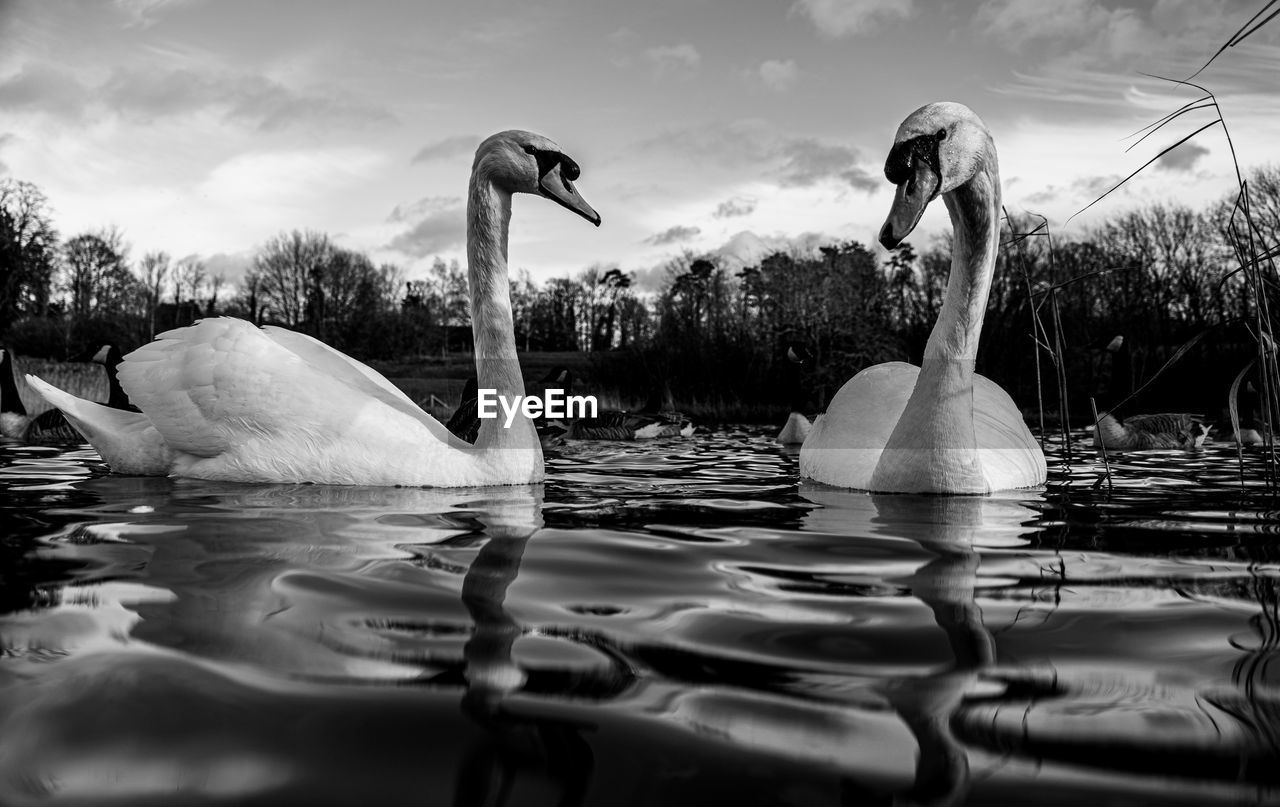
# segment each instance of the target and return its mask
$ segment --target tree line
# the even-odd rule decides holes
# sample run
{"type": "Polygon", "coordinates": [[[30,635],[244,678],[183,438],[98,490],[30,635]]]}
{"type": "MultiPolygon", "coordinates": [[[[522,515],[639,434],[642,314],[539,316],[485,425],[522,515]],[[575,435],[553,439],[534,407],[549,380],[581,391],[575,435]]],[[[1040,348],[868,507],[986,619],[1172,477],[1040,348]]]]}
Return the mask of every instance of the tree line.
{"type": "MultiPolygon", "coordinates": [[[[753,406],[820,410],[844,381],[862,367],[891,359],[918,362],[943,299],[950,262],[950,239],[943,236],[921,251],[907,245],[883,259],[859,242],[832,243],[813,253],[777,252],[748,267],[730,268],[712,256],[686,252],[667,261],[657,292],[639,294],[630,275],[615,265],[598,265],[538,284],[522,271],[510,281],[517,344],[524,351],[572,351],[590,354],[590,381],[638,401],[665,386],[684,404],[731,416],[751,416],[753,406]],[[787,347],[801,344],[813,359],[801,367],[787,360],[787,347]]],[[[1248,288],[1228,237],[1231,206],[1227,201],[1198,210],[1174,203],[1155,203],[1126,211],[1072,239],[1060,239],[1030,215],[1006,219],[977,368],[1009,389],[1020,404],[1087,414],[1090,396],[1104,409],[1152,375],[1187,340],[1201,341],[1146,393],[1155,408],[1193,407],[1216,414],[1231,375],[1251,356],[1247,324],[1274,291],[1248,288]],[[1129,354],[1123,366],[1104,348],[1122,334],[1129,354]]],[[[176,259],[164,252],[148,252],[133,260],[124,234],[114,227],[60,238],[44,194],[33,183],[0,179],[0,339],[22,354],[66,358],[104,340],[133,348],[161,331],[212,315],[233,315],[301,330],[363,359],[402,359],[470,350],[465,269],[438,258],[423,277],[408,280],[402,269],[337,245],[324,233],[296,230],[281,233],[256,248],[248,274],[233,284],[196,257],[176,259]]],[[[1280,167],[1255,170],[1250,178],[1258,237],[1272,253],[1280,236],[1280,167]]]]}

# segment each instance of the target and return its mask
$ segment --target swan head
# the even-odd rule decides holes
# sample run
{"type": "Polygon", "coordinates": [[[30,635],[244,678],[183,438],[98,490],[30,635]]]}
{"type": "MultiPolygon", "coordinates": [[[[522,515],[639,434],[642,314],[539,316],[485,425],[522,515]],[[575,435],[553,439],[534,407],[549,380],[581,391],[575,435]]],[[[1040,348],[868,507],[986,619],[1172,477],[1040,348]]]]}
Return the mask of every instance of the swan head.
{"type": "Polygon", "coordinates": [[[493,185],[509,193],[528,193],[544,196],[599,226],[601,220],[598,214],[579,194],[573,184],[580,174],[580,166],[564,153],[557,144],[545,137],[522,130],[508,130],[490,136],[478,146],[473,165],[473,174],[485,176],[493,185]]]}
{"type": "Polygon", "coordinates": [[[885,166],[885,177],[897,187],[892,208],[880,234],[880,243],[889,250],[898,246],[914,229],[928,204],[940,195],[951,192],[968,182],[980,169],[990,148],[991,138],[986,126],[967,106],[953,102],[935,102],[920,108],[907,117],[899,127],[885,166]]]}

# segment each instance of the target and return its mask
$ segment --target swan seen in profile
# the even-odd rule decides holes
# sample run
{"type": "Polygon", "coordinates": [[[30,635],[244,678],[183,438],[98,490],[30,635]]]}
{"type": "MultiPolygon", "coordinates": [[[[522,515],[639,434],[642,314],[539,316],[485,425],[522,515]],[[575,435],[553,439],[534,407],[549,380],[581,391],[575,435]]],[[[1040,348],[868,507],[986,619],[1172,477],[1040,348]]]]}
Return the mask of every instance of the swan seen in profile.
{"type": "Polygon", "coordinates": [[[882,492],[974,494],[1039,485],[1046,480],[1046,459],[1008,393],[975,371],[974,364],[999,244],[1000,186],[995,145],[987,128],[971,110],[959,103],[937,102],[914,111],[899,127],[885,169],[886,178],[898,187],[879,241],[887,248],[895,248],[914,229],[929,202],[941,194],[955,230],[952,262],[944,304],[926,347],[921,368],[900,361],[876,365],[858,372],[834,397],[823,420],[813,428],[800,451],[801,476],[833,485],[882,492]]]}
{"type": "MultiPolygon", "coordinates": [[[[217,317],[168,332],[125,357],[119,371],[121,383],[141,413],[124,412],[76,398],[36,378],[27,379],[52,404],[60,408],[116,472],[250,482],[459,487],[537,482],[543,478],[542,453],[531,421],[519,415],[508,429],[498,419],[482,422],[474,447],[458,439],[375,370],[308,336],[277,327],[259,328],[242,320],[217,317]]],[[[508,231],[513,193],[541,194],[599,226],[600,217],[573,187],[580,167],[546,137],[513,129],[493,135],[479,145],[472,168],[467,201],[468,277],[478,383],[512,399],[524,393],[515,344],[507,265],[508,231]]]]}

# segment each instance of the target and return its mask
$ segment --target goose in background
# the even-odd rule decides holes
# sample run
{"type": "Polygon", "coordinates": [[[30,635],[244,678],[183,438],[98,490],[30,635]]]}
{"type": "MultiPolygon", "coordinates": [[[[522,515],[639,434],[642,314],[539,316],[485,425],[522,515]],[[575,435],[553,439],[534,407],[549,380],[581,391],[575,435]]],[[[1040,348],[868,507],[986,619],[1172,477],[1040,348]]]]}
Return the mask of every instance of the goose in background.
{"type": "Polygon", "coordinates": [[[791,409],[787,420],[775,439],[777,443],[784,445],[802,445],[812,429],[812,422],[801,412],[805,403],[805,389],[801,378],[802,370],[812,364],[812,355],[803,344],[796,342],[788,342],[786,356],[793,369],[789,383],[792,398],[791,409]]]}
{"type": "MultiPolygon", "coordinates": [[[[544,478],[542,452],[531,421],[519,416],[509,429],[494,419],[481,423],[474,447],[458,439],[375,370],[306,335],[275,327],[260,328],[242,320],[215,317],[166,333],[127,356],[118,371],[122,386],[142,412],[128,413],[79,399],[29,375],[29,383],[68,417],[116,472],[250,482],[452,487],[532,483],[544,478]]],[[[478,384],[510,398],[524,393],[513,331],[507,259],[512,196],[517,193],[541,194],[599,226],[600,217],[573,187],[580,167],[547,137],[513,129],[490,136],[477,149],[469,183],[467,206],[468,281],[478,384]]]]}
{"type": "MultiPolygon", "coordinates": [[[[123,359],[123,354],[115,344],[106,343],[90,356],[78,358],[74,361],[89,361],[104,366],[108,383],[108,398],[102,404],[113,409],[138,412],[121,386],[118,377],[118,367],[123,359]]],[[[78,441],[84,439],[59,409],[52,408],[32,418],[23,436],[24,440],[29,443],[78,441]]]]}
{"type": "MultiPolygon", "coordinates": [[[[1093,429],[1094,445],[1105,450],[1186,449],[1201,447],[1212,430],[1200,415],[1188,413],[1163,413],[1134,415],[1121,420],[1108,410],[1100,415],[1093,429]]],[[[1132,385],[1130,349],[1124,336],[1118,334],[1106,346],[1108,396],[1113,402],[1120,403],[1130,396],[1132,385]]]]}
{"type": "Polygon", "coordinates": [[[1205,425],[1201,416],[1185,413],[1167,413],[1136,415],[1120,420],[1109,413],[1102,413],[1094,427],[1094,445],[1107,450],[1180,449],[1198,448],[1202,446],[1212,427],[1205,425]]]}
{"type": "Polygon", "coordinates": [[[822,421],[813,427],[800,452],[801,476],[836,486],[882,492],[974,494],[1040,485],[1046,480],[1046,459],[1010,396],[995,383],[974,372],[974,362],[998,251],[1001,196],[996,150],[988,129],[970,109],[958,103],[938,102],[915,110],[899,127],[884,169],[887,179],[897,186],[894,202],[879,237],[883,247],[894,249],[914,230],[926,206],[941,194],[954,228],[952,262],[945,299],[919,367],[898,361],[866,368],[849,380],[832,400],[822,421]]]}
{"type": "Polygon", "coordinates": [[[465,383],[458,406],[445,425],[448,431],[456,437],[469,443],[474,444],[478,436],[481,420],[478,415],[478,382],[476,376],[471,376],[465,383]]]}
{"type": "MultiPolygon", "coordinates": [[[[664,383],[661,388],[654,391],[645,406],[637,412],[607,409],[599,409],[595,417],[577,417],[568,420],[564,437],[569,440],[618,440],[625,441],[692,436],[696,428],[689,418],[674,409],[669,389],[664,383]]],[[[569,394],[573,375],[566,370],[565,385],[565,395],[569,394]]]]}
{"type": "Polygon", "coordinates": [[[0,436],[12,439],[20,439],[24,437],[31,420],[21,399],[16,385],[13,366],[12,351],[0,346],[0,436]]]}
{"type": "MultiPolygon", "coordinates": [[[[446,428],[455,436],[469,443],[474,443],[477,438],[481,421],[478,410],[477,379],[473,376],[466,381],[458,406],[446,424],[446,428]]],[[[563,389],[566,396],[569,391],[568,379],[570,374],[566,367],[557,366],[548,371],[544,376],[529,386],[529,394],[543,398],[547,389],[563,389]]],[[[563,442],[566,426],[562,420],[550,420],[544,414],[533,419],[540,443],[545,449],[563,442]]]]}

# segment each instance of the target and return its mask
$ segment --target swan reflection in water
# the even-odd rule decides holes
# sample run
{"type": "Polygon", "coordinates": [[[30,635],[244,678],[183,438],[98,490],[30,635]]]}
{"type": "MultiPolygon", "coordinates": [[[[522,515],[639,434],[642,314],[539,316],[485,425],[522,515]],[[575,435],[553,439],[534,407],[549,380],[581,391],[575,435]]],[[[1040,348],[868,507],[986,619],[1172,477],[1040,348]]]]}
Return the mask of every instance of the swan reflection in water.
{"type": "Polygon", "coordinates": [[[125,804],[144,798],[230,799],[263,796],[316,803],[357,803],[373,792],[383,804],[406,798],[460,804],[501,803],[522,788],[567,805],[580,803],[592,773],[592,750],[580,735],[590,724],[517,715],[503,705],[514,692],[562,689],[614,696],[631,682],[627,670],[595,665],[585,686],[570,676],[522,672],[513,660],[513,645],[523,629],[502,606],[529,539],[541,526],[541,487],[447,490],[305,486],[237,486],[108,477],[83,484],[102,495],[101,521],[73,531],[51,551],[75,558],[92,542],[118,541],[140,581],[63,589],[60,606],[0,616],[0,638],[9,656],[0,667],[0,803],[81,799],[125,804]],[[404,563],[404,545],[480,547],[454,592],[456,622],[404,563]],[[400,686],[368,687],[369,680],[392,680],[400,686]],[[414,622],[418,614],[444,615],[444,619],[414,622]],[[246,520],[243,534],[232,529],[238,515],[246,520]],[[112,520],[127,511],[135,523],[112,520]],[[379,616],[359,620],[361,608],[379,616]],[[360,581],[361,592],[343,590],[360,581]]]}
{"type": "Polygon", "coordinates": [[[1037,528],[1026,526],[1040,515],[1017,498],[1007,497],[885,495],[839,489],[802,481],[801,496],[822,506],[805,516],[806,532],[869,535],[913,541],[935,556],[897,581],[930,610],[938,627],[943,631],[952,663],[921,675],[907,675],[887,680],[877,688],[914,737],[919,748],[913,782],[894,793],[894,803],[940,805],[960,804],[969,793],[971,776],[968,755],[951,730],[951,720],[967,694],[976,687],[980,673],[996,663],[996,644],[975,598],[980,562],[979,547],[1020,546],[1037,528]]]}
{"type": "MultiPolygon", "coordinates": [[[[965,802],[973,785],[970,754],[991,768],[1003,766],[1010,786],[1033,779],[1089,785],[1071,770],[1081,765],[1091,770],[1103,794],[1115,774],[1159,776],[1147,781],[1158,793],[1195,803],[1260,803],[1279,794],[1280,702],[1274,692],[1239,673],[1256,669],[1256,652],[1247,648],[1237,666],[1236,686],[1182,681],[1168,671],[1101,668],[1095,665],[1064,670],[1034,659],[999,660],[992,626],[985,624],[977,596],[980,589],[980,549],[1016,548],[1041,530],[1037,511],[1027,505],[1039,497],[1015,492],[989,497],[873,495],[802,482],[802,496],[823,506],[807,515],[805,530],[910,539],[937,556],[900,581],[928,608],[943,631],[954,663],[926,674],[887,680],[879,689],[913,734],[918,748],[914,782],[893,794],[894,804],[950,805],[965,802]]],[[[1054,587],[1070,587],[1070,564],[1064,560],[1054,587]]],[[[1274,585],[1259,599],[1277,601],[1274,585]]],[[[1141,588],[1134,593],[1135,604],[1144,604],[1141,588]]]]}

